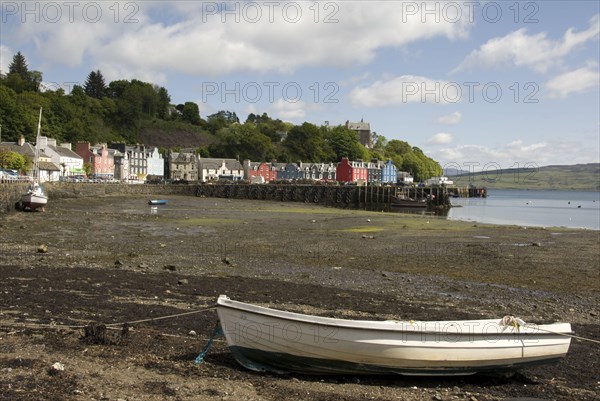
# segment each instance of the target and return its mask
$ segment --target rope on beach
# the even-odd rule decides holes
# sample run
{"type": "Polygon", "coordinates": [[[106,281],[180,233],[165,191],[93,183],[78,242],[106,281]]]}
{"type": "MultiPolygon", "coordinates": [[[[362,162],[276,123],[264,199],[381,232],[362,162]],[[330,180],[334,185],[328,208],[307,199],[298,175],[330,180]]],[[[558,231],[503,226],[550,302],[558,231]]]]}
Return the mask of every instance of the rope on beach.
{"type": "Polygon", "coordinates": [[[212,345],[214,339],[223,335],[223,332],[221,327],[218,321],[207,343],[202,350],[195,360],[195,364],[202,364],[208,352],[212,345]]]}
{"type": "MultiPolygon", "coordinates": [[[[133,324],[162,320],[175,318],[187,315],[200,313],[216,308],[216,306],[210,306],[198,310],[163,316],[158,317],[118,323],[114,323],[106,324],[105,327],[109,328],[133,324]]],[[[44,328],[67,329],[82,329],[88,327],[88,325],[62,325],[53,323],[49,324],[24,323],[12,322],[1,322],[0,326],[13,326],[29,328],[44,328]]]]}
{"type": "Polygon", "coordinates": [[[538,327],[535,328],[538,330],[543,331],[552,334],[560,335],[563,336],[573,338],[584,341],[600,344],[600,340],[593,339],[579,336],[572,334],[556,332],[549,330],[541,329],[538,327]]]}
{"type": "Polygon", "coordinates": [[[153,321],[169,319],[183,316],[193,314],[199,313],[216,308],[215,306],[208,307],[193,311],[170,315],[153,318],[145,319],[134,321],[130,321],[119,323],[115,323],[107,324],[106,327],[122,326],[125,324],[129,324],[149,322],[153,321]]]}
{"type": "MultiPolygon", "coordinates": [[[[522,319],[512,316],[508,315],[503,317],[499,324],[501,326],[509,327],[507,326],[513,326],[518,333],[519,328],[527,325],[522,319]]],[[[545,329],[540,328],[539,326],[535,326],[535,330],[537,330],[549,333],[577,339],[581,340],[600,344],[599,340],[577,336],[573,334],[557,332],[545,329]]]]}

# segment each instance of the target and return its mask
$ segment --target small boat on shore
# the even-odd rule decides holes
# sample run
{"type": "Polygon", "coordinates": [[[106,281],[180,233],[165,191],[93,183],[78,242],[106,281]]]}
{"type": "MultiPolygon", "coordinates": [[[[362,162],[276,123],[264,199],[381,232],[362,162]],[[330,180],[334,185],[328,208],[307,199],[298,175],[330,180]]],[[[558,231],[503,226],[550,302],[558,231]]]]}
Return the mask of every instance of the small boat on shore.
{"type": "Polygon", "coordinates": [[[35,151],[33,163],[33,172],[32,183],[27,192],[21,196],[20,205],[22,210],[28,209],[32,211],[40,208],[43,212],[48,201],[48,197],[44,192],[42,188],[39,184],[40,180],[40,173],[39,158],[40,148],[39,150],[42,113],[42,108],[40,108],[37,131],[35,151]]]}
{"type": "Polygon", "coordinates": [[[531,365],[556,362],[566,355],[570,344],[571,325],[567,323],[540,325],[526,324],[519,319],[508,317],[502,319],[458,321],[376,321],[350,320],[315,316],[283,311],[235,301],[221,294],[217,302],[217,311],[221,327],[233,356],[243,367],[255,371],[267,371],[277,373],[332,374],[390,374],[439,376],[448,375],[468,375],[478,373],[512,370],[531,365]]]}
{"type": "Polygon", "coordinates": [[[421,199],[403,198],[393,197],[390,205],[391,207],[406,208],[427,208],[428,204],[427,199],[421,199]]]}
{"type": "Polygon", "coordinates": [[[165,205],[169,202],[166,200],[150,200],[149,199],[148,204],[153,206],[160,205],[165,205]]]}
{"type": "Polygon", "coordinates": [[[42,212],[47,204],[48,198],[43,191],[43,190],[36,182],[29,187],[28,192],[21,196],[21,204],[23,209],[31,209],[29,210],[34,211],[41,208],[42,212]]]}

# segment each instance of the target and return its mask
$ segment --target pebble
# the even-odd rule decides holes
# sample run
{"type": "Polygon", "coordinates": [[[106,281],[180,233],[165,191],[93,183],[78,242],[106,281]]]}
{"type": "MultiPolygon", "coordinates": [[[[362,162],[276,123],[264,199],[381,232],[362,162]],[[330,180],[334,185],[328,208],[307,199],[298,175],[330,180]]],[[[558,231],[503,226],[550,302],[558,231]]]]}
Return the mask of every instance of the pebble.
{"type": "Polygon", "coordinates": [[[37,250],[38,253],[47,253],[48,251],[48,246],[45,244],[40,244],[37,250]]]}
{"type": "Polygon", "coordinates": [[[50,368],[49,370],[49,374],[54,375],[61,374],[59,373],[64,372],[65,368],[65,366],[59,362],[55,362],[50,368]]]}

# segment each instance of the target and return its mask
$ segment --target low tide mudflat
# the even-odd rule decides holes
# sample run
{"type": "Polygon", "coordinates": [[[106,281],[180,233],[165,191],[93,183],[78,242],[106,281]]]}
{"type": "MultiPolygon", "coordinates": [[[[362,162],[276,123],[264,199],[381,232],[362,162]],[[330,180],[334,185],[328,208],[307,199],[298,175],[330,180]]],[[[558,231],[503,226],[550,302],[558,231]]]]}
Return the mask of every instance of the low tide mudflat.
{"type": "Polygon", "coordinates": [[[509,378],[478,376],[458,378],[277,376],[246,371],[234,362],[223,339],[217,339],[202,366],[193,363],[216,324],[216,313],[211,310],[170,319],[131,324],[127,336],[110,329],[104,344],[94,344],[82,329],[65,327],[126,322],[194,311],[214,304],[219,293],[247,302],[326,316],[367,319],[443,320],[519,316],[527,322],[571,321],[577,336],[599,339],[600,240],[598,231],[477,225],[427,217],[333,209],[304,204],[168,196],[169,204],[153,209],[139,195],[56,200],[44,213],[19,213],[0,217],[0,399],[5,400],[361,400],[500,400],[513,397],[530,397],[548,400],[596,400],[599,392],[600,346],[592,342],[573,340],[568,356],[558,364],[527,369],[509,378]],[[64,365],[64,371],[52,374],[50,368],[56,361],[64,365]],[[47,253],[37,252],[41,244],[47,245],[47,253]]]}

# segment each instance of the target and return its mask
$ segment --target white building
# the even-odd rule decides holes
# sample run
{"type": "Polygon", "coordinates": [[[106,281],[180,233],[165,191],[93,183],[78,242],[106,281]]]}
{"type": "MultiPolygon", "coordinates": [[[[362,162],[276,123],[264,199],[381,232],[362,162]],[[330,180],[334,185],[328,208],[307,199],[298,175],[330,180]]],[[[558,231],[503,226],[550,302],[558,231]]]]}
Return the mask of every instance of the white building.
{"type": "Polygon", "coordinates": [[[203,158],[199,158],[198,162],[199,180],[203,182],[210,181],[215,181],[221,179],[235,181],[244,179],[244,170],[242,165],[238,160],[234,159],[203,158]]]}
{"type": "Polygon", "coordinates": [[[84,161],[82,157],[81,157],[71,150],[71,143],[63,143],[57,146],[56,139],[40,136],[39,141],[38,147],[40,152],[48,156],[55,165],[59,166],[61,176],[65,176],[81,174],[85,174],[85,171],[83,167],[84,161]]]}
{"type": "Polygon", "coordinates": [[[164,173],[165,167],[163,156],[159,153],[158,148],[154,147],[151,151],[147,152],[147,176],[153,176],[164,177],[164,173]]]}
{"type": "Polygon", "coordinates": [[[397,181],[398,183],[407,184],[411,184],[414,182],[414,178],[409,172],[399,171],[397,173],[397,181]]]}
{"type": "Polygon", "coordinates": [[[439,185],[437,186],[446,185],[452,185],[453,181],[450,180],[446,177],[442,176],[440,177],[433,177],[425,181],[425,185],[428,186],[432,186],[439,185]]]}

